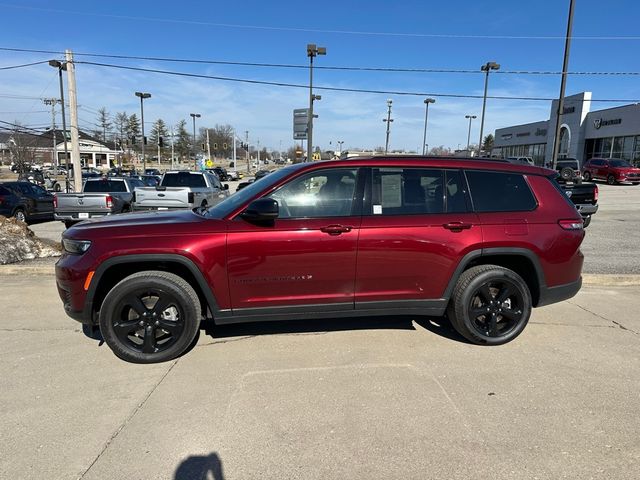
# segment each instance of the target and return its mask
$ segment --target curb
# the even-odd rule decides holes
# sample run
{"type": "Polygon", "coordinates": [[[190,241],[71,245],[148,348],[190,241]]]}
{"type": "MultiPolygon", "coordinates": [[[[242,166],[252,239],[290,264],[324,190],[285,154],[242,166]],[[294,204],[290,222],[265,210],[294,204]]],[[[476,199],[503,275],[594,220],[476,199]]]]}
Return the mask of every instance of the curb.
{"type": "MultiPolygon", "coordinates": [[[[630,274],[583,274],[583,286],[640,286],[640,275],[630,274]]],[[[55,264],[34,265],[17,263],[17,264],[0,265],[0,276],[13,276],[22,275],[26,276],[55,275],[55,264]]]]}

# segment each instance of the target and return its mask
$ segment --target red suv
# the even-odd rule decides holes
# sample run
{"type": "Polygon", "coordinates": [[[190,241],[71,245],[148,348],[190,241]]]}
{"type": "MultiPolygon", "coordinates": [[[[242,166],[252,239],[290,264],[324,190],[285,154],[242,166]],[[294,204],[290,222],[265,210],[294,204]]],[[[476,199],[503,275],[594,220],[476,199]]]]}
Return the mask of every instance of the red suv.
{"type": "Polygon", "coordinates": [[[617,183],[630,182],[636,185],[640,184],[640,168],[634,167],[626,160],[611,158],[592,158],[585,163],[583,167],[583,177],[586,182],[594,179],[606,180],[608,184],[613,185],[617,183]]]}
{"type": "Polygon", "coordinates": [[[472,343],[494,345],[511,341],[525,329],[532,308],[571,298],[581,287],[583,219],[555,181],[556,171],[502,162],[445,159],[377,157],[292,165],[273,173],[209,209],[117,215],[83,222],[64,232],[62,243],[66,252],[56,264],[57,287],[67,314],[85,324],[86,333],[100,333],[115,354],[124,360],[141,363],[163,362],[182,354],[194,340],[202,319],[212,319],[219,324],[273,320],[388,315],[448,315],[453,327],[472,343]]]}

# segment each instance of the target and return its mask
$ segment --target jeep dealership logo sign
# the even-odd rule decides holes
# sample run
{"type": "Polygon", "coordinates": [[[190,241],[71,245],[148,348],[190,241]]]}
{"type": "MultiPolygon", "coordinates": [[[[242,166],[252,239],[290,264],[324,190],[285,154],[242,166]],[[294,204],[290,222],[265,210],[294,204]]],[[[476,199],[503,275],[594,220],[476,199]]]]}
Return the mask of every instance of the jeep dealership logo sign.
{"type": "Polygon", "coordinates": [[[606,120],[599,118],[598,119],[594,119],[593,124],[595,128],[595,129],[599,129],[603,126],[618,125],[622,123],[622,119],[621,118],[606,120]]]}

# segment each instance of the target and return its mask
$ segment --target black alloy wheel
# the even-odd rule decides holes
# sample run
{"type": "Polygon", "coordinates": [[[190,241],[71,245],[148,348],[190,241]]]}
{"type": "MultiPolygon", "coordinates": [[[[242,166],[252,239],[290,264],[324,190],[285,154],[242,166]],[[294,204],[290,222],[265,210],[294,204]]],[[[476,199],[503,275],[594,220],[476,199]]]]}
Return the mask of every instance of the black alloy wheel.
{"type": "Polygon", "coordinates": [[[591,179],[591,175],[587,170],[585,173],[584,171],[583,177],[584,181],[585,181],[589,182],[591,179]]]}
{"type": "Polygon", "coordinates": [[[457,283],[449,312],[451,323],[458,332],[473,343],[488,345],[497,345],[506,343],[514,339],[524,330],[531,314],[532,302],[528,286],[518,274],[503,267],[492,265],[482,265],[471,268],[463,273],[457,283]]]}
{"type": "Polygon", "coordinates": [[[607,180],[607,184],[612,185],[614,185],[616,183],[615,178],[613,175],[608,175],[607,180]]]}
{"type": "Polygon", "coordinates": [[[155,363],[172,359],[184,352],[194,339],[197,333],[200,321],[200,304],[197,295],[191,286],[179,276],[167,272],[149,271],[134,274],[121,281],[107,294],[100,312],[100,329],[106,342],[116,355],[124,360],[136,363],[155,363]]]}

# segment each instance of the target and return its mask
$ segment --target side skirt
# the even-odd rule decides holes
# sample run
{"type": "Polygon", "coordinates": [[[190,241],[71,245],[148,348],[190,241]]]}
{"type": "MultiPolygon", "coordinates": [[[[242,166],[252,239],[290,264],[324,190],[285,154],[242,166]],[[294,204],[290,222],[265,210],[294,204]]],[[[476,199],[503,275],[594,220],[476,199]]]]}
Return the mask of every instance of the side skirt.
{"type": "Polygon", "coordinates": [[[351,304],[315,305],[300,305],[296,306],[241,309],[218,311],[214,318],[215,323],[222,325],[226,324],[273,321],[301,320],[331,318],[346,318],[376,316],[401,316],[405,315],[436,316],[444,316],[448,302],[445,298],[436,300],[422,300],[375,302],[360,302],[355,305],[351,304]]]}

